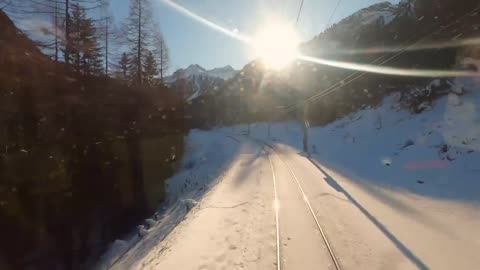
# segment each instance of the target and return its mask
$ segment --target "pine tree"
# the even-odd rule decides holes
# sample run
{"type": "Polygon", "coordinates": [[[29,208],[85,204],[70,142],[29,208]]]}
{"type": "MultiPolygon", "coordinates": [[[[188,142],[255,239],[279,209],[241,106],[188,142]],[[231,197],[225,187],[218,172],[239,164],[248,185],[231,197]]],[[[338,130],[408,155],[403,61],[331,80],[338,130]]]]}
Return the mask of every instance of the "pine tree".
{"type": "Polygon", "coordinates": [[[130,48],[130,60],[131,58],[129,69],[132,76],[133,84],[138,85],[143,85],[143,76],[144,72],[142,71],[146,57],[148,53],[148,46],[151,44],[153,24],[151,10],[149,0],[130,0],[130,6],[129,15],[127,19],[127,37],[130,48]]]}
{"type": "MultiPolygon", "coordinates": [[[[105,9],[108,5],[109,0],[3,0],[6,4],[2,6],[0,1],[0,8],[9,13],[15,14],[17,20],[25,19],[34,21],[37,20],[44,20],[46,16],[51,16],[53,27],[49,27],[39,26],[43,35],[38,35],[35,37],[37,44],[45,53],[50,54],[56,62],[60,61],[62,57],[60,53],[62,51],[64,61],[67,68],[75,61],[75,52],[72,46],[72,39],[75,39],[75,26],[72,19],[76,4],[81,4],[83,9],[88,11],[89,14],[96,14],[99,9],[105,9]]],[[[96,17],[95,22],[104,19],[96,17]]]]}
{"type": "Polygon", "coordinates": [[[65,39],[64,44],[65,42],[64,56],[66,67],[68,68],[70,61],[71,45],[70,47],[71,41],[71,36],[70,17],[70,4],[69,0],[65,0],[65,39]]]}
{"type": "Polygon", "coordinates": [[[159,73],[159,78],[162,84],[163,84],[165,74],[167,73],[169,66],[170,61],[169,56],[168,47],[167,47],[164,39],[162,33],[157,29],[155,33],[155,52],[157,60],[159,73]]]}
{"type": "Polygon", "coordinates": [[[69,60],[71,56],[73,67],[76,73],[81,73],[81,65],[82,59],[81,55],[82,47],[81,33],[82,31],[83,23],[86,19],[85,15],[81,8],[79,4],[75,4],[72,8],[71,22],[69,24],[71,32],[69,40],[70,45],[68,51],[69,52],[65,51],[65,55],[68,55],[69,60]]]}
{"type": "Polygon", "coordinates": [[[83,45],[82,68],[85,74],[90,74],[99,75],[103,73],[102,56],[101,49],[98,43],[96,29],[91,19],[86,19],[83,23],[82,27],[81,38],[83,45]]]}
{"type": "Polygon", "coordinates": [[[79,4],[75,4],[72,8],[73,9],[71,19],[70,54],[71,52],[73,67],[76,72],[89,75],[91,74],[100,75],[103,71],[101,50],[98,44],[96,33],[96,29],[91,18],[87,18],[85,10],[79,4]]]}
{"type": "Polygon", "coordinates": [[[143,66],[143,76],[145,81],[145,85],[147,85],[151,87],[155,86],[156,76],[157,76],[159,72],[157,66],[158,68],[157,62],[154,55],[151,51],[148,51],[143,66]]]}
{"type": "Polygon", "coordinates": [[[103,4],[100,11],[101,16],[99,26],[99,40],[101,40],[104,60],[104,73],[108,78],[110,71],[110,56],[112,52],[112,46],[115,40],[116,33],[114,25],[115,26],[113,18],[109,10],[110,4],[110,0],[102,0],[103,4]]]}
{"type": "Polygon", "coordinates": [[[125,81],[127,81],[129,78],[129,70],[130,60],[127,53],[124,52],[121,57],[118,63],[118,68],[117,77],[125,81]]]}
{"type": "Polygon", "coordinates": [[[112,48],[116,40],[117,33],[115,26],[113,22],[113,17],[106,15],[102,20],[101,32],[102,43],[103,43],[102,47],[104,59],[104,70],[105,76],[109,76],[110,72],[111,63],[110,61],[112,52],[114,51],[112,48]]]}

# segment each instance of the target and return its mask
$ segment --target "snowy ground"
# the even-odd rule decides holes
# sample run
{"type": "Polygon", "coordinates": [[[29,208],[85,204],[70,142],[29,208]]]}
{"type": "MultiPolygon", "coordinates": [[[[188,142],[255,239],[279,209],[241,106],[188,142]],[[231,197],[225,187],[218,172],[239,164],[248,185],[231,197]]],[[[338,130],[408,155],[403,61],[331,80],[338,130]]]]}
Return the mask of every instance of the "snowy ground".
{"type": "MultiPolygon", "coordinates": [[[[309,150],[325,165],[336,169],[344,174],[353,176],[365,182],[381,186],[407,190],[415,194],[442,199],[449,199],[477,204],[480,202],[480,131],[480,94],[473,86],[465,85],[470,92],[464,95],[451,94],[437,101],[431,110],[415,115],[399,108],[397,101],[399,95],[393,95],[385,99],[382,106],[363,110],[323,127],[311,128],[309,132],[309,150]]],[[[272,139],[299,149],[303,149],[302,142],[303,133],[298,122],[272,124],[271,129],[272,139]]],[[[267,124],[254,124],[252,128],[252,136],[267,139],[267,124]]]]}
{"type": "Polygon", "coordinates": [[[130,269],[135,264],[137,256],[139,258],[155,247],[157,243],[170,233],[177,224],[181,222],[189,210],[194,207],[197,201],[223,178],[224,173],[230,165],[239,150],[239,144],[233,139],[221,133],[192,130],[186,139],[186,146],[181,169],[176,175],[166,181],[166,189],[167,197],[166,201],[152,218],[148,219],[132,232],[131,236],[115,241],[97,265],[96,269],[106,269],[112,266],[121,265],[120,269],[130,269]]]}
{"type": "MultiPolygon", "coordinates": [[[[275,219],[272,211],[273,191],[269,168],[265,166],[266,155],[262,148],[253,143],[242,141],[236,153],[232,154],[233,159],[228,168],[223,168],[221,181],[213,188],[196,204],[182,221],[164,240],[160,242],[164,237],[164,228],[157,227],[139,244],[132,249],[115,264],[113,269],[267,269],[273,268],[275,261],[275,219]]],[[[214,150],[220,150],[217,146],[214,150]]]]}
{"type": "MultiPolygon", "coordinates": [[[[324,127],[312,128],[309,133],[310,140],[309,149],[313,153],[312,158],[324,175],[322,183],[317,181],[315,185],[327,183],[335,192],[328,192],[330,199],[317,200],[313,202],[319,210],[319,215],[324,217],[329,233],[343,235],[356,230],[356,236],[339,237],[332,242],[340,254],[360,254],[365,252],[358,244],[363,237],[367,244],[369,238],[375,239],[372,234],[365,234],[356,221],[348,221],[343,214],[347,210],[339,208],[338,200],[345,200],[374,225],[418,269],[476,269],[480,261],[477,254],[480,246],[480,167],[480,93],[473,87],[464,85],[470,92],[464,95],[451,94],[437,101],[431,110],[417,115],[413,115],[397,106],[397,95],[389,96],[380,107],[363,110],[324,127]],[[353,244],[355,248],[350,250],[348,246],[353,244]]],[[[267,124],[256,124],[251,127],[252,137],[276,142],[278,148],[288,153],[298,153],[302,148],[302,131],[298,122],[272,124],[271,137],[267,137],[267,124]]],[[[360,265],[369,264],[390,269],[397,268],[395,260],[378,263],[371,260],[374,253],[354,259],[360,265]]],[[[292,156],[290,162],[301,168],[303,162],[292,156]]],[[[304,175],[305,182],[310,181],[311,175],[304,175]]],[[[246,127],[236,127],[238,131],[246,127]]],[[[314,192],[311,196],[321,196],[314,192]]],[[[296,169],[302,174],[303,169],[296,169]]]]}
{"type": "Polygon", "coordinates": [[[471,85],[465,85],[469,93],[462,95],[452,94],[437,101],[431,109],[421,114],[413,115],[397,106],[398,95],[388,96],[380,107],[363,110],[325,126],[310,129],[310,149],[313,154],[311,160],[299,154],[302,144],[302,135],[300,125],[296,122],[271,124],[271,136],[267,136],[267,124],[252,124],[250,137],[244,136],[245,125],[205,132],[195,131],[190,134],[183,171],[168,181],[168,206],[161,211],[159,221],[153,221],[153,227],[141,232],[146,235],[120,258],[113,256],[108,262],[118,269],[277,269],[277,251],[282,269],[335,269],[310,212],[305,203],[306,197],[311,204],[312,210],[322,225],[341,266],[346,269],[476,269],[480,263],[480,239],[478,231],[480,227],[480,113],[480,96],[471,85]],[[267,141],[275,146],[276,154],[257,143],[256,139],[267,141]],[[298,179],[296,183],[282,160],[286,161],[298,179]],[[279,247],[277,249],[276,224],[278,228],[279,247]],[[299,192],[298,183],[303,187],[304,195],[299,192]]]}

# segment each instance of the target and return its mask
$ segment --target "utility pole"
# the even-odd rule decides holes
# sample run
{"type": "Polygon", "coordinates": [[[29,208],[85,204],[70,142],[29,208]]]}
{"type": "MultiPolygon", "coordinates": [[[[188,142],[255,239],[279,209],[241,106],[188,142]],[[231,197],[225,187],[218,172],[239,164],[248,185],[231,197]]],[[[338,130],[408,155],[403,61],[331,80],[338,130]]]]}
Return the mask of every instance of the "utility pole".
{"type": "Polygon", "coordinates": [[[308,102],[304,102],[303,105],[303,146],[303,150],[309,157],[308,136],[308,130],[310,125],[308,119],[308,102]]]}

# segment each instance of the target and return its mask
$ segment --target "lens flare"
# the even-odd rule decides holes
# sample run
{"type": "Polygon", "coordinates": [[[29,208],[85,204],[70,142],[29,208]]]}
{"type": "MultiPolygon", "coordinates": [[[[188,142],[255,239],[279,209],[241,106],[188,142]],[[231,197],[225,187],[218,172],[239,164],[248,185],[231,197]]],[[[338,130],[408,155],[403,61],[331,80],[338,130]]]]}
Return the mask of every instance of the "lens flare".
{"type": "Polygon", "coordinates": [[[299,59],[306,61],[328,66],[351,70],[363,71],[364,72],[400,76],[423,77],[437,78],[440,77],[479,77],[480,73],[478,72],[457,70],[446,70],[424,69],[414,69],[398,68],[355,63],[338,61],[322,59],[303,55],[299,55],[299,59]]]}
{"type": "MultiPolygon", "coordinates": [[[[324,59],[298,54],[297,49],[299,40],[292,27],[274,20],[268,24],[256,35],[254,39],[246,35],[241,34],[237,31],[230,30],[215,23],[205,18],[170,0],[161,0],[166,4],[172,8],[196,21],[201,23],[214,30],[244,43],[253,47],[256,52],[257,57],[262,58],[270,68],[280,69],[286,66],[295,59],[306,61],[323,65],[339,68],[380,74],[401,76],[424,77],[480,77],[480,72],[457,70],[414,69],[410,69],[389,67],[338,61],[324,59]]],[[[463,45],[478,44],[478,38],[459,42],[463,45]]],[[[436,48],[454,46],[450,43],[446,44],[437,44],[436,48]]],[[[416,48],[424,49],[426,46],[416,48]]],[[[408,49],[409,47],[403,48],[408,49]]]]}
{"type": "Polygon", "coordinates": [[[251,43],[250,37],[239,34],[238,29],[230,30],[215,23],[201,16],[174,2],[170,0],[163,0],[163,2],[172,8],[196,21],[201,23],[216,31],[217,31],[230,37],[248,44],[251,43]]]}
{"type": "Polygon", "coordinates": [[[257,33],[253,39],[253,47],[255,52],[255,56],[263,61],[268,68],[279,69],[283,69],[297,58],[298,54],[297,49],[299,42],[298,36],[292,27],[286,24],[284,24],[279,20],[273,20],[267,24],[257,33]]]}
{"type": "Polygon", "coordinates": [[[475,46],[480,46],[480,38],[468,38],[466,39],[458,40],[442,41],[434,42],[419,44],[411,46],[404,47],[400,46],[386,47],[376,47],[361,49],[357,49],[341,50],[334,52],[337,54],[360,55],[365,54],[394,53],[394,52],[407,51],[413,51],[435,49],[441,49],[462,47],[475,46]]]}

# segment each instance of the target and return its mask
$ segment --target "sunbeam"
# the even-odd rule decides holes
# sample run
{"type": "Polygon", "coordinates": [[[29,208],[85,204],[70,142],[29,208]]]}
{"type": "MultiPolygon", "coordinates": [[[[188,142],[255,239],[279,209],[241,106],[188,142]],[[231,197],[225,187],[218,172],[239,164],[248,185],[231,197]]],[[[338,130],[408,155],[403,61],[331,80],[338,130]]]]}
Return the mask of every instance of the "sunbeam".
{"type": "Polygon", "coordinates": [[[170,0],[162,0],[163,2],[172,8],[181,13],[205,25],[214,30],[224,34],[242,42],[249,44],[251,43],[251,39],[247,36],[241,34],[237,32],[230,30],[215,23],[201,16],[200,16],[184,7],[170,0]]]}
{"type": "Polygon", "coordinates": [[[444,77],[479,77],[480,73],[478,72],[455,70],[445,70],[423,69],[410,69],[379,66],[346,62],[337,61],[331,60],[327,60],[303,55],[299,55],[298,59],[323,65],[345,69],[361,71],[365,72],[389,75],[403,76],[422,77],[429,77],[433,78],[444,77]]]}
{"type": "Polygon", "coordinates": [[[359,49],[341,50],[335,51],[335,53],[342,54],[356,55],[359,54],[369,54],[386,53],[390,53],[402,51],[413,51],[433,49],[439,49],[452,48],[472,46],[480,46],[480,38],[468,38],[468,39],[437,42],[420,44],[412,46],[403,47],[399,46],[387,47],[375,47],[363,49],[359,49]]]}
{"type": "MultiPolygon", "coordinates": [[[[296,58],[300,60],[338,68],[361,71],[371,73],[400,76],[427,77],[435,78],[440,77],[480,77],[480,72],[456,70],[415,69],[411,69],[388,67],[338,61],[322,59],[310,56],[298,54],[296,58]]],[[[256,47],[251,37],[232,31],[213,22],[205,18],[170,0],[162,0],[163,2],[177,11],[203,24],[212,29],[244,43],[254,48],[256,47]]],[[[479,39],[463,40],[469,44],[479,42],[479,39]]],[[[421,48],[422,45],[419,46],[410,46],[410,49],[421,48]]],[[[446,43],[441,46],[454,46],[450,43],[446,43]]],[[[409,50],[409,47],[401,49],[404,50],[409,50]]],[[[398,48],[392,48],[392,50],[396,50],[398,48]]],[[[276,46],[274,43],[272,46],[276,46]]],[[[266,48],[265,51],[269,51],[266,48]]]]}
{"type": "Polygon", "coordinates": [[[297,35],[295,31],[291,25],[284,23],[280,20],[273,19],[264,25],[255,36],[253,39],[253,45],[256,57],[260,58],[266,65],[269,68],[280,70],[287,66],[296,59],[298,52],[298,45],[299,43],[297,35]]]}

